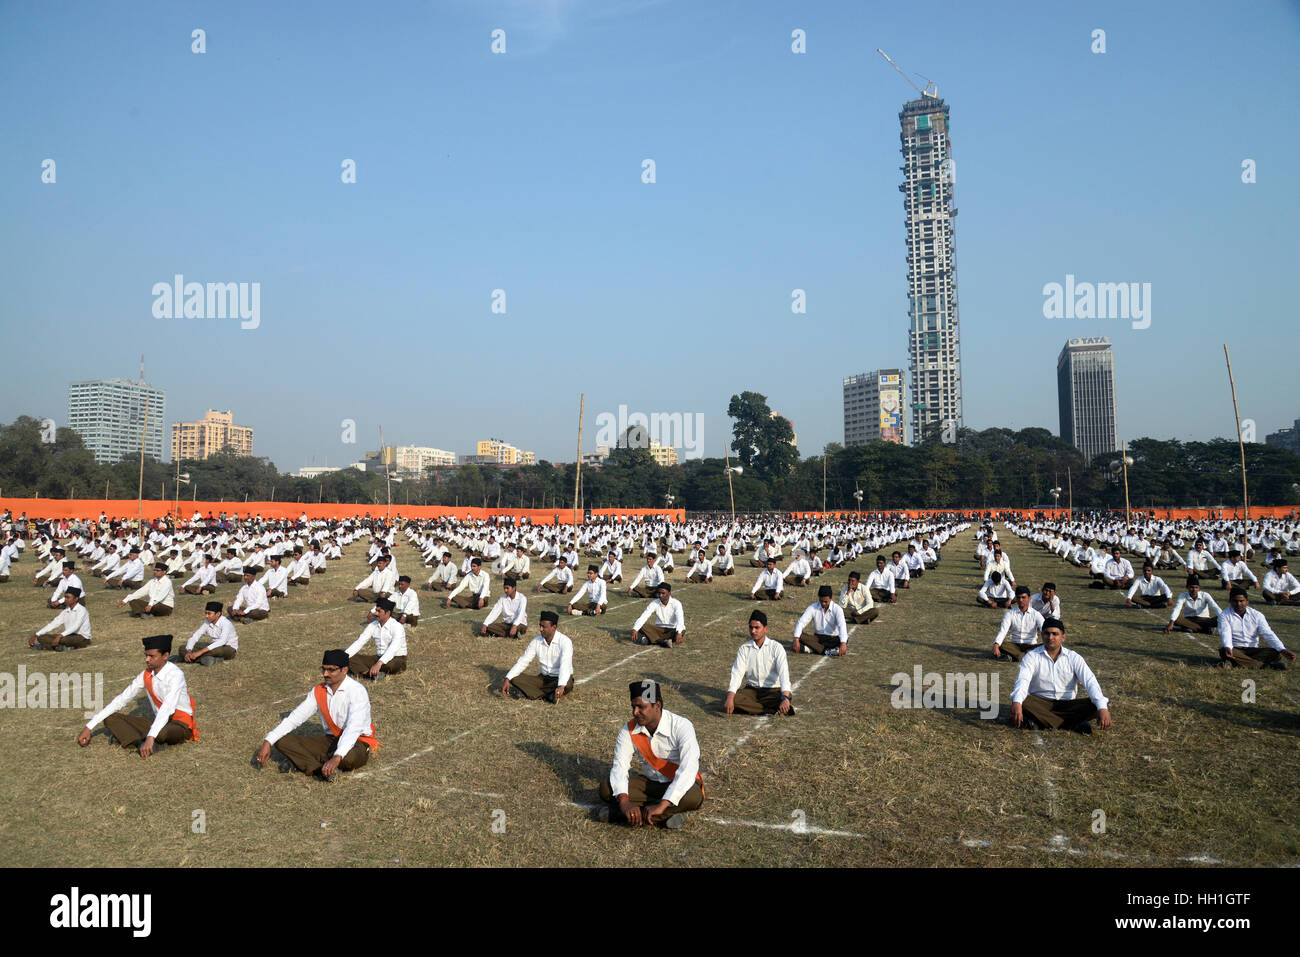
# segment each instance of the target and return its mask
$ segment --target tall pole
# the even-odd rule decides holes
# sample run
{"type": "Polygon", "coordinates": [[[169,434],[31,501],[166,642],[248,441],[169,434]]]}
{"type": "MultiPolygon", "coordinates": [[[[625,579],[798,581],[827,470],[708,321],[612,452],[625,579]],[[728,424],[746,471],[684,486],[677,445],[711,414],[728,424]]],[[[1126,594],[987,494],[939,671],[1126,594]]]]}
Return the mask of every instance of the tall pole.
{"type": "MultiPolygon", "coordinates": [[[[143,497],[143,485],[144,451],[147,429],[150,395],[146,392],[146,403],[142,428],[140,452],[138,496],[138,514],[137,533],[142,535],[143,511],[142,505],[143,497]]],[[[139,544],[143,545],[142,537],[139,544]]]]}
{"type": "Polygon", "coordinates": [[[1224,344],[1225,359],[1228,371],[1234,409],[1234,418],[1236,422],[1240,453],[1242,474],[1244,519],[1249,520],[1250,516],[1247,489],[1246,461],[1235,386],[1227,345],[1224,344]]]}
{"type": "Polygon", "coordinates": [[[179,521],[179,505],[178,507],[179,491],[180,459],[179,456],[176,460],[176,478],[174,484],[174,512],[175,520],[179,521]]]}
{"type": "Polygon", "coordinates": [[[577,535],[580,479],[581,475],[581,463],[582,431],[585,409],[585,393],[581,393],[580,398],[580,409],[577,436],[577,458],[575,466],[575,485],[573,511],[573,518],[574,534],[576,543],[577,535]]]}
{"type": "Polygon", "coordinates": [[[380,447],[380,455],[384,462],[386,481],[386,515],[385,524],[388,523],[391,512],[391,471],[387,459],[382,433],[382,426],[379,427],[380,447]]]}
{"type": "Polygon", "coordinates": [[[1070,467],[1067,467],[1068,500],[1070,518],[1072,519],[1073,515],[1072,504],[1072,479],[1070,467]]]}
{"type": "Polygon", "coordinates": [[[728,478],[732,523],[734,529],[735,521],[734,490],[732,480],[732,472],[729,463],[729,448],[724,441],[724,455],[726,462],[726,473],[728,478]]]}
{"type": "Polygon", "coordinates": [[[826,459],[827,457],[824,449],[823,458],[823,507],[822,512],[825,513],[826,509],[827,489],[826,466],[826,459]]]}
{"type": "Polygon", "coordinates": [[[1123,474],[1123,478],[1125,499],[1125,519],[1126,529],[1129,524],[1130,518],[1129,488],[1127,481],[1127,462],[1126,441],[1122,446],[1121,462],[1123,474]]]}

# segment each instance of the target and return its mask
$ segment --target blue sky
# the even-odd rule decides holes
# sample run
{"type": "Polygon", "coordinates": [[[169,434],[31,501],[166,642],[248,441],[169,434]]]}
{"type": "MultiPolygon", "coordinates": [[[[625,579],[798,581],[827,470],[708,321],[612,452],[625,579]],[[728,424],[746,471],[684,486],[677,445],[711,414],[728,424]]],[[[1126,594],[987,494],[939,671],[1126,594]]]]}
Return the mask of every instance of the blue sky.
{"type": "Polygon", "coordinates": [[[550,0],[456,0],[426,4],[84,3],[0,6],[0,263],[0,323],[12,356],[0,386],[0,420],[26,414],[64,419],[70,380],[135,375],[143,352],[150,383],[167,391],[168,422],[229,408],[282,470],[352,461],[379,439],[472,452],[475,440],[496,435],[551,460],[572,460],[579,392],[586,392],[586,448],[600,411],[703,413],[705,455],[721,454],[731,394],[754,389],[794,422],[803,455],[842,438],[841,378],[879,367],[907,366],[907,295],[897,112],[914,93],[875,51],[932,80],[951,109],[966,426],[1058,429],[1055,360],[1068,336],[1108,335],[1114,343],[1120,436],[1201,439],[1234,433],[1222,344],[1231,346],[1242,418],[1254,419],[1259,439],[1300,416],[1293,291],[1299,143],[1293,98],[1300,85],[1300,8],[1294,3],[929,4],[923,16],[908,4],[550,0]],[[1085,282],[1151,282],[1151,325],[1043,318],[1043,285],[1070,274],[1085,282]],[[152,287],[179,272],[189,281],[261,283],[261,326],[243,331],[236,320],[154,318],[152,287]],[[341,420],[356,420],[358,444],[341,444],[341,420]],[[807,314],[791,314],[794,288],[807,290],[807,314]],[[342,160],[356,161],[357,183],[340,182],[342,160]],[[806,30],[807,53],[791,53],[793,29],[806,30]],[[491,313],[492,290],[506,290],[506,314],[491,313]],[[207,53],[191,53],[193,29],[205,29],[207,53]],[[56,160],[57,183],[40,182],[44,159],[56,160]],[[1105,29],[1106,53],[1091,53],[1093,29],[1105,29]],[[1241,183],[1244,159],[1256,161],[1257,183],[1241,183]],[[492,54],[492,30],[505,30],[506,53],[492,54]],[[656,183],[641,182],[643,159],[656,161],[656,183]]]}

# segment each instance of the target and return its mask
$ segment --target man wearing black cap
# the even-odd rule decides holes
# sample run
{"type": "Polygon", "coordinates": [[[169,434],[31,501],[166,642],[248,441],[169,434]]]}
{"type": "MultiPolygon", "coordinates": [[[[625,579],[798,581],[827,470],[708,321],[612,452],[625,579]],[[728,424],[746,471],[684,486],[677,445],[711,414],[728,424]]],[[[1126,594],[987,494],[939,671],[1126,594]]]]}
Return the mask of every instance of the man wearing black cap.
{"type": "Polygon", "coordinates": [[[658,597],[650,603],[634,624],[632,632],[632,641],[637,644],[648,645],[653,642],[663,647],[671,647],[684,641],[684,611],[679,600],[671,597],[671,584],[665,581],[658,585],[658,597]],[[654,623],[647,623],[652,615],[655,619],[654,623]]]}
{"type": "Polygon", "coordinates": [[[1058,730],[1063,729],[1091,733],[1091,722],[1095,717],[1103,730],[1112,727],[1108,703],[1093,673],[1081,656],[1062,646],[1066,628],[1061,621],[1053,618],[1044,620],[1042,627],[1043,645],[1023,655],[1012,694],[1011,723],[1015,726],[1058,730]],[[1087,698],[1075,699],[1075,688],[1083,685],[1087,698]]]}
{"type": "Polygon", "coordinates": [[[861,583],[860,573],[855,570],[849,573],[847,582],[841,592],[839,603],[843,609],[846,621],[850,624],[869,624],[879,616],[879,610],[875,608],[875,602],[870,590],[861,583]]]}
{"type": "Polygon", "coordinates": [[[227,557],[218,568],[218,572],[224,575],[224,580],[229,583],[243,583],[244,563],[238,556],[237,550],[233,547],[227,549],[227,557]]]}
{"type": "Polygon", "coordinates": [[[808,606],[799,619],[794,631],[793,649],[796,653],[805,652],[833,657],[847,655],[848,632],[843,610],[832,598],[832,588],[828,585],[821,585],[818,590],[818,600],[808,606]],[[803,637],[804,630],[811,622],[814,633],[811,637],[803,637]]]}
{"type": "Polygon", "coordinates": [[[405,671],[407,666],[407,647],[404,627],[392,617],[394,602],[387,598],[379,598],[376,602],[376,620],[368,624],[359,636],[346,651],[350,658],[348,665],[350,673],[357,677],[366,676],[374,679],[381,673],[395,675],[405,671]],[[377,655],[356,654],[374,639],[377,655]]]}
{"type": "Polygon", "coordinates": [[[784,588],[784,576],[776,567],[776,559],[772,557],[767,557],[764,570],[760,572],[754,585],[751,589],[751,600],[782,600],[784,588]]]}
{"type": "Polygon", "coordinates": [[[69,587],[76,587],[84,593],[84,586],[81,579],[75,572],[75,561],[63,561],[61,567],[61,574],[58,580],[54,591],[48,603],[51,608],[63,607],[64,603],[63,598],[66,591],[69,587]]]}
{"type": "Polygon", "coordinates": [[[49,586],[56,582],[61,572],[61,568],[65,553],[63,549],[56,546],[49,551],[49,558],[46,565],[41,568],[33,577],[33,587],[39,587],[43,584],[49,586]]]}
{"type": "Polygon", "coordinates": [[[76,648],[83,648],[91,642],[92,638],[90,621],[87,608],[80,602],[82,590],[75,586],[69,586],[65,592],[63,599],[64,608],[50,623],[36,633],[28,642],[29,647],[38,647],[58,651],[76,648]],[[52,632],[58,632],[50,638],[41,637],[52,632]]]}
{"type": "Polygon", "coordinates": [[[266,592],[268,599],[287,597],[288,591],[288,570],[282,566],[281,556],[279,554],[269,555],[269,564],[259,581],[266,592]]]}
{"type": "Polygon", "coordinates": [[[482,626],[479,634],[515,638],[523,637],[527,629],[527,596],[518,593],[516,579],[509,577],[503,580],[503,596],[498,599],[482,626]]]}
{"type": "Polygon", "coordinates": [[[599,577],[597,565],[589,565],[587,571],[587,579],[573,596],[566,609],[569,614],[577,616],[588,615],[597,615],[605,613],[608,607],[607,588],[606,582],[599,577]],[[579,608],[574,608],[581,603],[584,596],[587,596],[587,601],[579,608]]]}
{"type": "Polygon", "coordinates": [[[420,609],[418,593],[410,587],[411,577],[403,575],[398,578],[396,590],[390,597],[394,604],[393,617],[404,627],[417,627],[420,616],[420,609]]]}
{"type": "Polygon", "coordinates": [[[601,820],[640,826],[655,824],[674,829],[684,824],[681,813],[699,809],[705,798],[699,773],[700,752],[693,725],[690,721],[663,708],[661,687],[653,680],[638,680],[629,685],[633,719],[619,729],[610,774],[601,784],[600,797],[605,803],[599,814],[601,820]],[[645,773],[636,775],[629,773],[634,752],[640,756],[645,773]]]}
{"type": "Polygon", "coordinates": [[[760,609],[751,613],[749,624],[750,641],[741,646],[732,667],[728,689],[723,709],[726,714],[740,713],[750,715],[757,715],[777,713],[785,715],[794,713],[791,703],[792,692],[789,675],[788,660],[783,646],[767,637],[767,617],[760,609]]]}
{"type": "Polygon", "coordinates": [[[267,618],[269,614],[269,605],[265,589],[256,579],[256,572],[248,566],[243,571],[243,584],[228,612],[230,619],[243,622],[249,620],[259,621],[267,618]]]}
{"type": "Polygon", "coordinates": [[[144,579],[144,566],[139,556],[140,552],[139,548],[134,546],[129,549],[127,561],[122,563],[119,567],[105,576],[105,587],[115,587],[135,589],[142,586],[144,579]],[[115,583],[112,579],[120,579],[115,583]]]}
{"type": "Polygon", "coordinates": [[[1228,551],[1228,558],[1221,566],[1221,583],[1223,588],[1228,589],[1234,587],[1251,588],[1259,585],[1259,580],[1250,569],[1246,561],[1242,559],[1240,549],[1233,548],[1228,551]]]}
{"type": "Polygon", "coordinates": [[[1222,664],[1234,667],[1255,668],[1268,667],[1284,671],[1285,666],[1279,659],[1284,657],[1293,662],[1296,658],[1295,653],[1287,650],[1261,613],[1249,606],[1248,594],[1245,588],[1234,586],[1230,592],[1230,608],[1219,613],[1218,628],[1221,639],[1220,658],[1222,664]],[[1261,636],[1269,647],[1260,648],[1261,636]]]}
{"type": "Polygon", "coordinates": [[[1005,654],[1011,661],[1020,661],[1026,653],[1034,649],[1038,642],[1038,636],[1046,620],[1043,614],[1032,607],[1032,597],[1027,586],[1016,586],[1015,604],[1006,611],[994,642],[993,657],[1000,658],[1005,654]]]}
{"type": "Polygon", "coordinates": [[[187,643],[182,657],[185,662],[192,663],[196,661],[203,666],[232,659],[236,656],[238,647],[238,637],[232,622],[222,616],[223,603],[218,601],[210,601],[205,605],[204,622],[193,634],[187,643]],[[199,650],[194,650],[198,641],[205,636],[209,639],[208,644],[199,650]]]}
{"type": "Polygon", "coordinates": [[[1300,582],[1290,573],[1287,560],[1281,556],[1274,560],[1272,569],[1265,575],[1262,587],[1262,593],[1268,605],[1300,603],[1300,582]]]}
{"type": "Polygon", "coordinates": [[[552,704],[573,690],[573,649],[571,640],[557,629],[558,616],[555,612],[548,610],[541,613],[539,621],[539,636],[530,641],[503,681],[502,695],[517,698],[542,699],[552,704]],[[540,663],[540,675],[523,675],[524,671],[535,657],[540,663]]]}
{"type": "Polygon", "coordinates": [[[355,587],[352,600],[357,601],[374,602],[377,597],[386,597],[394,590],[397,576],[391,567],[391,556],[386,553],[381,553],[376,560],[374,570],[355,587]]]}
{"type": "Polygon", "coordinates": [[[144,614],[150,614],[157,617],[167,616],[173,613],[175,600],[173,585],[166,573],[167,567],[164,562],[157,562],[153,567],[153,577],[144,585],[124,598],[118,605],[129,606],[130,617],[140,617],[144,614]]]}
{"type": "Polygon", "coordinates": [[[470,572],[462,577],[444,602],[444,607],[450,607],[453,603],[459,608],[486,608],[486,601],[490,594],[490,575],[482,569],[480,559],[476,557],[470,560],[470,572]]]}
{"type": "Polygon", "coordinates": [[[295,546],[293,550],[293,558],[288,569],[288,581],[290,586],[309,586],[311,579],[311,570],[309,560],[305,557],[301,546],[295,546]]]}
{"type": "Polygon", "coordinates": [[[182,592],[193,595],[214,594],[217,586],[216,569],[212,562],[212,555],[205,553],[202,557],[202,564],[189,579],[182,584],[182,592]]]}
{"type": "Polygon", "coordinates": [[[556,594],[565,594],[571,591],[573,587],[573,575],[568,566],[567,558],[561,555],[556,566],[537,586],[534,591],[539,592],[543,589],[556,594]]]}
{"type": "Polygon", "coordinates": [[[364,765],[372,752],[379,749],[372,720],[369,696],[364,686],[348,676],[349,654],[344,649],[325,651],[322,662],[322,680],[290,714],[267,735],[254,757],[254,764],[259,769],[266,764],[274,745],[290,763],[281,763],[281,771],[289,771],[295,766],[304,773],[318,774],[327,781],[337,770],[350,771],[364,765]],[[329,736],[306,736],[289,733],[308,720],[315,712],[329,736]]]}
{"type": "Polygon", "coordinates": [[[143,740],[139,750],[142,757],[148,758],[159,746],[200,740],[194,719],[195,707],[182,670],[170,661],[172,635],[156,635],[141,639],[145,652],[145,668],[128,686],[125,690],[89,721],[77,737],[78,745],[88,746],[94,726],[102,720],[107,731],[124,747],[131,747],[143,740]],[[152,722],[144,718],[116,713],[134,700],[141,690],[147,691],[149,701],[155,712],[152,722]]]}

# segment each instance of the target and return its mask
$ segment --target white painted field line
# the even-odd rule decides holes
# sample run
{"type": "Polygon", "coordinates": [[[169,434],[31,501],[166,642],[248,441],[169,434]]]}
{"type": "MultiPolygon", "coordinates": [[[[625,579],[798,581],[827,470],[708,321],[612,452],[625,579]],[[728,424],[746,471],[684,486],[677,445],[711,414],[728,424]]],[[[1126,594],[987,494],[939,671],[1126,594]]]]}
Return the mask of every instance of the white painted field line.
{"type": "Polygon", "coordinates": [[[603,669],[574,682],[577,685],[584,684],[609,671],[619,667],[624,664],[640,656],[656,650],[663,650],[655,646],[651,646],[635,653],[603,669]]]}
{"type": "MultiPolygon", "coordinates": [[[[716,770],[730,754],[745,744],[752,735],[766,726],[772,719],[773,715],[764,715],[748,730],[722,752],[710,765],[710,771],[716,770]]],[[[803,682],[830,659],[824,656],[816,661],[799,681],[792,683],[791,689],[792,695],[803,682]]]]}
{"type": "MultiPolygon", "coordinates": [[[[1216,650],[1214,646],[1207,644],[1190,632],[1186,632],[1186,637],[1209,650],[1216,650]]],[[[1159,620],[1163,620],[1161,616],[1157,615],[1149,609],[1143,607],[1141,611],[1159,620]]]]}

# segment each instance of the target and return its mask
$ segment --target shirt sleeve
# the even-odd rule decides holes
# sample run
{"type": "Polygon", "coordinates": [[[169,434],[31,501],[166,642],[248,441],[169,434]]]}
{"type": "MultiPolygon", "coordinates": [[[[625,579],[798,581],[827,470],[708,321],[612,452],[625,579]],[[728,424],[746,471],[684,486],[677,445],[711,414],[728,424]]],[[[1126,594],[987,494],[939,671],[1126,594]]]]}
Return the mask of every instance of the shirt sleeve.
{"type": "Polygon", "coordinates": [[[732,667],[728,687],[728,694],[733,694],[739,690],[747,671],[745,657],[746,659],[745,650],[746,646],[742,646],[738,651],[732,667]]]}
{"type": "Polygon", "coordinates": [[[207,624],[206,621],[197,628],[185,646],[185,651],[189,651],[193,649],[200,637],[204,634],[207,629],[207,624]]]}
{"type": "Polygon", "coordinates": [[[838,634],[842,643],[847,644],[848,638],[848,629],[843,610],[839,605],[834,605],[834,615],[838,634]]]}
{"type": "Polygon", "coordinates": [[[363,648],[369,642],[376,624],[372,622],[365,627],[362,632],[346,650],[347,654],[350,658],[363,648]]]}
{"type": "Polygon", "coordinates": [[[999,630],[995,638],[995,645],[1001,645],[1008,633],[1011,625],[1013,610],[1009,608],[1004,614],[999,630]]]}
{"type": "Polygon", "coordinates": [[[572,642],[566,639],[561,647],[561,651],[558,680],[558,684],[560,688],[566,687],[573,674],[573,649],[572,642]]]}
{"type": "Polygon", "coordinates": [[[116,697],[104,708],[88,721],[85,727],[91,730],[107,716],[117,712],[137,696],[143,688],[143,672],[140,672],[123,692],[116,697]]]}
{"type": "Polygon", "coordinates": [[[1094,674],[1082,657],[1076,654],[1074,658],[1075,665],[1074,669],[1076,680],[1082,685],[1088,696],[1099,710],[1106,710],[1108,706],[1108,700],[1104,695],[1094,674]]]}
{"type": "Polygon", "coordinates": [[[650,617],[653,611],[653,602],[651,602],[638,618],[634,624],[633,629],[635,631],[640,629],[650,617]]]}
{"type": "Polygon", "coordinates": [[[524,671],[536,656],[538,650],[536,644],[539,640],[544,642],[544,639],[538,637],[528,642],[520,656],[513,667],[509,670],[506,676],[506,680],[512,680],[524,671]]]}
{"type": "Polygon", "coordinates": [[[816,605],[810,605],[803,613],[797,623],[793,635],[794,638],[800,638],[804,629],[812,619],[816,605]]]}
{"type": "Polygon", "coordinates": [[[488,616],[484,622],[484,627],[489,626],[499,618],[502,614],[505,598],[503,595],[494,605],[488,616]]]}
{"type": "Polygon", "coordinates": [[[1028,696],[1034,669],[1030,655],[1025,655],[1021,660],[1014,686],[1011,695],[1012,703],[1022,703],[1028,696]]]}
{"type": "Polygon", "coordinates": [[[618,733],[609,778],[612,793],[616,798],[627,796],[629,775],[634,747],[627,727],[623,724],[618,733]]]}

